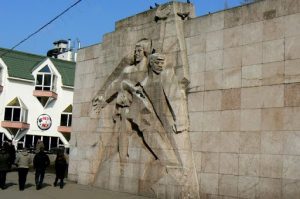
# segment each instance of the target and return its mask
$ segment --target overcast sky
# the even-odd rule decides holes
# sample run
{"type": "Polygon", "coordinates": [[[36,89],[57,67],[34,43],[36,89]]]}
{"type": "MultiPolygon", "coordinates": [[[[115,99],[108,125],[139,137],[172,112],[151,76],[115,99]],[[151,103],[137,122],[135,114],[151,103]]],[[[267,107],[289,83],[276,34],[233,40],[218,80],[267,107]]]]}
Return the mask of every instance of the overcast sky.
{"type": "MultiPolygon", "coordinates": [[[[161,4],[168,2],[168,0],[83,0],[78,4],[57,20],[48,26],[23,44],[15,49],[18,50],[41,55],[46,55],[47,51],[53,47],[53,42],[60,39],[65,39],[80,40],[82,46],[88,46],[102,41],[102,36],[106,33],[114,31],[115,22],[119,20],[139,13],[148,10],[150,5],[154,5],[155,2],[161,4]]],[[[1,27],[0,36],[0,47],[10,48],[44,25],[68,7],[78,0],[1,0],[0,5],[0,23],[1,27]]],[[[195,6],[197,16],[205,15],[209,12],[212,13],[224,9],[225,0],[190,0],[195,6]]],[[[242,0],[227,0],[228,7],[234,7],[239,5],[242,0]]]]}

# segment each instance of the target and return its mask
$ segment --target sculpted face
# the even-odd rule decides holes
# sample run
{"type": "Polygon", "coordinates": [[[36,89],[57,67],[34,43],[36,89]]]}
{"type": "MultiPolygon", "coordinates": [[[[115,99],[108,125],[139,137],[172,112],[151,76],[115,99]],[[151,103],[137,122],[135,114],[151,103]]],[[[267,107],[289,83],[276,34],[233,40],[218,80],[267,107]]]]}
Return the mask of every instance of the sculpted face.
{"type": "Polygon", "coordinates": [[[135,47],[134,57],[136,62],[138,63],[139,62],[143,59],[144,56],[145,58],[144,50],[143,46],[137,44],[135,47]]]}
{"type": "Polygon", "coordinates": [[[166,64],[165,60],[165,56],[161,54],[157,53],[150,55],[150,64],[152,71],[156,73],[156,74],[160,74],[164,69],[166,64]]]}

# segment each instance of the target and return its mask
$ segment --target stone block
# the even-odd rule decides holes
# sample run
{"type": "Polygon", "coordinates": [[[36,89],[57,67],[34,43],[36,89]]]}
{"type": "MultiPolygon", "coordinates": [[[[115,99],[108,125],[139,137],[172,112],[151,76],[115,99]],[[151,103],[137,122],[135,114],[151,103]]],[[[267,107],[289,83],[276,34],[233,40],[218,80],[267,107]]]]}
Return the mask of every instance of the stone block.
{"type": "Polygon", "coordinates": [[[223,72],[223,89],[238,88],[242,87],[241,86],[241,68],[239,67],[235,67],[237,68],[232,68],[224,69],[223,72]]]}
{"type": "Polygon", "coordinates": [[[291,84],[287,84],[285,85],[284,100],[284,105],[287,106],[300,106],[300,83],[295,83],[291,84]]]}
{"type": "Polygon", "coordinates": [[[202,152],[193,152],[194,158],[194,162],[196,169],[197,172],[200,172],[201,170],[201,164],[202,166],[201,161],[201,156],[202,152]]]}
{"type": "Polygon", "coordinates": [[[259,154],[261,150],[260,151],[261,141],[261,135],[260,133],[252,132],[241,132],[240,135],[240,153],[253,154],[259,154]]]}
{"type": "Polygon", "coordinates": [[[205,53],[206,51],[206,38],[205,34],[200,34],[195,36],[186,38],[186,46],[188,55],[201,53],[205,53]]]}
{"type": "Polygon", "coordinates": [[[198,73],[206,71],[205,70],[206,62],[205,57],[207,56],[203,53],[195,53],[197,54],[193,54],[189,56],[188,55],[189,69],[190,74],[198,73]]]}
{"type": "Polygon", "coordinates": [[[284,138],[285,133],[281,132],[262,132],[261,135],[261,153],[264,154],[283,154],[284,138]]]}
{"type": "Polygon", "coordinates": [[[189,135],[190,133],[191,145],[191,146],[194,152],[196,151],[197,152],[201,151],[201,136],[202,132],[190,132],[189,135]]]}
{"type": "Polygon", "coordinates": [[[240,47],[236,47],[224,49],[223,60],[223,68],[228,68],[241,67],[242,63],[242,47],[238,46],[240,47]]]}
{"type": "Polygon", "coordinates": [[[213,153],[205,152],[201,154],[201,172],[208,173],[218,173],[219,171],[219,153],[213,153]]]}
{"type": "Polygon", "coordinates": [[[272,86],[267,86],[261,87],[261,95],[262,103],[261,107],[265,108],[274,107],[283,107],[284,105],[284,85],[274,85],[272,86]]]}
{"type": "Polygon", "coordinates": [[[245,45],[260,42],[263,40],[263,22],[257,22],[255,23],[247,24],[243,25],[243,40],[242,44],[245,45]]]}
{"type": "Polygon", "coordinates": [[[242,176],[259,176],[260,162],[260,155],[258,154],[239,154],[239,175],[242,176]]]}
{"type": "Polygon", "coordinates": [[[223,49],[223,30],[220,30],[216,31],[207,33],[206,38],[206,50],[207,52],[212,51],[219,50],[223,49]]]}
{"type": "Polygon", "coordinates": [[[219,173],[222,174],[227,174],[238,175],[238,154],[232,153],[220,153],[220,160],[219,173]]]}
{"type": "Polygon", "coordinates": [[[243,24],[247,24],[255,22],[262,21],[263,19],[263,10],[264,12],[263,2],[255,2],[255,4],[251,4],[242,7],[243,24]]]}
{"type": "Polygon", "coordinates": [[[224,49],[233,47],[237,47],[242,45],[242,35],[243,31],[242,26],[236,26],[238,27],[229,28],[224,30],[224,40],[223,38],[224,45],[224,49]]]}
{"type": "Polygon", "coordinates": [[[262,114],[261,109],[245,109],[241,111],[241,131],[259,131],[261,130],[261,126],[262,114]]]}
{"type": "Polygon", "coordinates": [[[243,66],[254,65],[261,64],[262,62],[262,43],[260,42],[261,43],[257,43],[246,45],[243,46],[243,51],[242,64],[243,66]]]}
{"type": "Polygon", "coordinates": [[[237,153],[239,152],[239,132],[220,132],[219,150],[220,152],[237,153]]]}
{"type": "Polygon", "coordinates": [[[289,60],[285,61],[285,83],[289,83],[300,82],[300,59],[295,59],[297,60],[289,60]]]}
{"type": "Polygon", "coordinates": [[[260,178],[259,189],[259,198],[270,199],[280,199],[282,194],[282,186],[281,179],[267,178],[260,178]]]}
{"type": "Polygon", "coordinates": [[[203,115],[203,131],[220,131],[221,125],[221,111],[212,111],[210,112],[204,112],[203,115]],[[215,125],[210,125],[213,124],[215,125]]]}
{"type": "Polygon", "coordinates": [[[296,37],[290,37],[285,39],[285,58],[286,60],[299,59],[300,57],[300,36],[296,37]]]}
{"type": "Polygon", "coordinates": [[[284,154],[293,155],[300,155],[300,132],[289,132],[291,131],[284,133],[283,136],[284,136],[283,151],[284,154]]]}
{"type": "Polygon", "coordinates": [[[218,194],[219,186],[218,182],[219,180],[219,174],[204,173],[200,173],[200,191],[201,193],[214,194],[218,194]]]}
{"type": "Polygon", "coordinates": [[[284,62],[273,62],[271,63],[263,64],[262,69],[262,79],[263,77],[262,84],[265,85],[280,84],[284,83],[284,62]]]}
{"type": "Polygon", "coordinates": [[[222,195],[228,196],[237,197],[238,183],[238,176],[230,175],[220,175],[219,184],[219,194],[222,195]]]}
{"type": "MultiPolygon", "coordinates": [[[[284,25],[285,37],[288,37],[299,36],[300,32],[299,34],[300,25],[299,23],[300,17],[300,13],[297,13],[292,15],[286,16],[284,17],[285,27],[284,25]]],[[[295,6],[296,6],[296,4],[292,5],[295,6]]],[[[299,4],[299,3],[300,2],[296,3],[299,4]]]]}
{"type": "Polygon", "coordinates": [[[190,92],[194,92],[203,91],[204,89],[205,76],[205,72],[199,72],[201,73],[196,73],[190,74],[190,79],[189,90],[190,92]]]}
{"type": "Polygon", "coordinates": [[[259,179],[258,177],[240,176],[239,175],[238,184],[238,197],[241,198],[258,198],[259,196],[259,179]]]}
{"type": "Polygon", "coordinates": [[[276,40],[284,38],[284,29],[285,25],[284,20],[286,18],[282,17],[279,17],[281,18],[276,18],[269,20],[264,21],[263,24],[263,41],[276,40]]]}
{"type": "Polygon", "coordinates": [[[190,131],[193,131],[198,132],[203,130],[203,124],[202,126],[203,118],[203,112],[191,112],[189,113],[190,125],[190,131]]]}
{"type": "Polygon", "coordinates": [[[262,66],[260,63],[259,65],[255,65],[245,66],[242,67],[242,87],[246,87],[261,86],[262,84],[262,66]]]}
{"type": "Polygon", "coordinates": [[[235,8],[228,10],[226,10],[224,14],[225,14],[224,17],[224,28],[229,28],[237,26],[242,25],[243,21],[243,17],[242,13],[243,9],[242,11],[241,7],[237,7],[239,8],[235,8]]]}
{"type": "Polygon", "coordinates": [[[222,70],[214,70],[212,71],[208,71],[204,73],[204,79],[205,77],[204,84],[204,89],[207,90],[217,90],[222,88],[223,87],[222,82],[222,70]]]}
{"type": "Polygon", "coordinates": [[[284,156],[283,161],[283,178],[291,179],[295,180],[299,180],[300,178],[300,166],[299,168],[300,161],[300,157],[298,156],[284,156]]]}
{"type": "Polygon", "coordinates": [[[195,93],[189,93],[188,96],[188,108],[189,112],[196,112],[203,111],[204,107],[204,92],[197,92],[195,93]]]}
{"type": "Polygon", "coordinates": [[[221,132],[202,132],[201,135],[201,145],[200,147],[201,151],[208,152],[219,152],[220,133],[221,132]]]}
{"type": "Polygon", "coordinates": [[[282,178],[283,160],[283,155],[267,155],[261,154],[260,157],[260,177],[278,178],[282,178]]]}
{"type": "Polygon", "coordinates": [[[220,90],[215,90],[217,91],[205,91],[204,94],[204,111],[212,111],[221,110],[221,107],[222,93],[220,90]]]}
{"type": "Polygon", "coordinates": [[[225,132],[228,131],[239,131],[240,129],[240,110],[226,110],[221,112],[221,131],[225,132]]]}
{"type": "Polygon", "coordinates": [[[241,105],[241,89],[239,88],[235,88],[237,89],[232,89],[222,90],[222,98],[221,109],[223,110],[227,110],[240,109],[241,105]]]}
{"type": "Polygon", "coordinates": [[[286,107],[284,111],[284,128],[285,130],[289,130],[293,131],[296,130],[300,130],[300,108],[298,107],[286,107]]]}
{"type": "Polygon", "coordinates": [[[284,46],[284,39],[278,39],[280,40],[275,40],[263,42],[263,63],[267,63],[271,62],[282,61],[284,60],[285,51],[284,46]]]}
{"type": "Polygon", "coordinates": [[[300,180],[283,179],[282,184],[282,189],[283,199],[298,199],[300,194],[300,180]]]}
{"type": "Polygon", "coordinates": [[[210,71],[215,70],[222,69],[223,59],[223,51],[221,50],[217,50],[215,51],[208,52],[206,53],[205,64],[205,71],[210,71]]]}
{"type": "Polygon", "coordinates": [[[272,131],[277,130],[277,131],[284,130],[284,118],[285,113],[283,108],[269,108],[267,109],[262,109],[262,130],[268,130],[272,131]]]}

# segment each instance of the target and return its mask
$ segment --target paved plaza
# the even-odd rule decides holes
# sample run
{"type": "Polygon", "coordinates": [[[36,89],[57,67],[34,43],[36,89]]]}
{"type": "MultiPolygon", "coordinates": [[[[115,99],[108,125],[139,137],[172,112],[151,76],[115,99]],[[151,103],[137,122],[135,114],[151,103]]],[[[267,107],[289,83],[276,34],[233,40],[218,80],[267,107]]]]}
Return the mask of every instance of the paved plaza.
{"type": "Polygon", "coordinates": [[[34,182],[34,172],[29,172],[27,179],[26,185],[24,191],[19,191],[18,186],[18,177],[16,171],[12,171],[7,174],[7,182],[8,188],[4,190],[0,190],[0,199],[15,199],[19,198],[26,199],[61,199],[65,198],[78,199],[147,199],[147,197],[136,196],[131,194],[114,192],[101,189],[95,187],[79,185],[72,182],[67,181],[63,189],[60,189],[59,186],[54,188],[53,184],[55,176],[53,173],[46,173],[45,175],[44,184],[42,189],[37,191],[34,182]]]}

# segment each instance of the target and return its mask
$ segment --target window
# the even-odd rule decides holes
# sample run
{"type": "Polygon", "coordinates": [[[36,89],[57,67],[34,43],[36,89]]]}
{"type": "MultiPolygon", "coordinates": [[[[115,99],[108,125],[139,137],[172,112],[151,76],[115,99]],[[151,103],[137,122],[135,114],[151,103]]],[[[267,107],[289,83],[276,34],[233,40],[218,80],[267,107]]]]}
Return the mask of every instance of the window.
{"type": "Polygon", "coordinates": [[[60,126],[66,126],[70,127],[72,124],[72,105],[70,105],[62,112],[61,117],[60,126]]]}
{"type": "Polygon", "coordinates": [[[36,77],[36,81],[35,90],[49,91],[53,91],[55,90],[55,86],[56,76],[53,74],[48,66],[44,66],[37,74],[36,77]]]}
{"type": "Polygon", "coordinates": [[[26,123],[27,121],[27,117],[28,113],[27,109],[23,103],[22,103],[20,99],[16,97],[5,107],[4,118],[5,121],[22,122],[26,123]]]}

